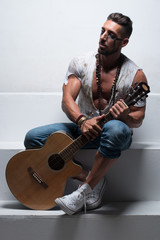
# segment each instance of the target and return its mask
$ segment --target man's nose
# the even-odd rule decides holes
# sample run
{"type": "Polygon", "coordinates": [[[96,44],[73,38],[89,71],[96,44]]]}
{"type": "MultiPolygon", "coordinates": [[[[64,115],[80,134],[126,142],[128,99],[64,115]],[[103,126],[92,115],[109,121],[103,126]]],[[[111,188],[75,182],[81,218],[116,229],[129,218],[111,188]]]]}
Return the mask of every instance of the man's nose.
{"type": "Polygon", "coordinates": [[[101,39],[106,41],[108,37],[108,35],[105,31],[102,35],[101,33],[101,39]]]}

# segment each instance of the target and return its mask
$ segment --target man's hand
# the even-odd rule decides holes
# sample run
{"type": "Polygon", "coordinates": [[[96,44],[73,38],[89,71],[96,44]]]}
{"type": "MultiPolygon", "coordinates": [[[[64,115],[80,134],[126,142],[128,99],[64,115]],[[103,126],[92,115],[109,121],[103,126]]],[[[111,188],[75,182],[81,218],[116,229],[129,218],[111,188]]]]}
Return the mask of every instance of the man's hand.
{"type": "Polygon", "coordinates": [[[121,101],[118,101],[111,107],[109,111],[111,115],[112,115],[114,119],[117,119],[122,121],[125,122],[126,118],[127,118],[130,111],[129,107],[128,107],[122,99],[119,100],[121,101]]]}
{"type": "Polygon", "coordinates": [[[91,119],[85,120],[82,125],[81,128],[82,134],[85,135],[88,140],[93,140],[99,135],[102,130],[102,129],[98,124],[98,123],[104,116],[105,115],[100,115],[102,116],[95,117],[91,119]]]}

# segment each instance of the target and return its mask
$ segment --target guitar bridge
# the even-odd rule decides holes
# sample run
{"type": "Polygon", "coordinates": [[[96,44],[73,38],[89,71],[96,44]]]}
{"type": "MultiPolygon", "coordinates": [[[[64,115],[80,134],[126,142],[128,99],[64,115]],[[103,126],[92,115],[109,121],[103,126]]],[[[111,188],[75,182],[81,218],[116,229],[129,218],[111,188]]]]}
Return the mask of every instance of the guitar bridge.
{"type": "Polygon", "coordinates": [[[34,179],[35,180],[45,189],[49,188],[48,187],[48,186],[38,175],[33,169],[34,168],[30,167],[27,169],[29,173],[34,179]]]}

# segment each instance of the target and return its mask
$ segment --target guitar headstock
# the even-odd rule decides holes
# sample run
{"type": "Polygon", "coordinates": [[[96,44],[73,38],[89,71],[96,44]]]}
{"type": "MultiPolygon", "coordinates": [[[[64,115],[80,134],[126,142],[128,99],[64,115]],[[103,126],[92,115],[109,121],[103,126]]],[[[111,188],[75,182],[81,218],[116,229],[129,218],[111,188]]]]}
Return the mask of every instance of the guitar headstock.
{"type": "Polygon", "coordinates": [[[147,95],[150,91],[150,87],[146,84],[148,83],[143,82],[139,82],[141,83],[136,84],[134,88],[132,87],[127,96],[125,99],[125,102],[128,106],[136,104],[139,100],[143,100],[143,97],[148,97],[148,95],[147,95]]]}

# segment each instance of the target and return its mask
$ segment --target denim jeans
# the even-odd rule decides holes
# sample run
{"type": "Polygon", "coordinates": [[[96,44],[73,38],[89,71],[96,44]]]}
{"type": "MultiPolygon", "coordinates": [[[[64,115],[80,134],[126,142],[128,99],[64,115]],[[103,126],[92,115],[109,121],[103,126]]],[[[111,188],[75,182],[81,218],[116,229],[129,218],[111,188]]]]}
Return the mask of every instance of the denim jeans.
{"type": "MultiPolygon", "coordinates": [[[[132,132],[130,128],[124,123],[118,120],[112,120],[104,124],[101,134],[92,141],[88,142],[83,148],[84,149],[98,149],[101,155],[108,158],[117,158],[121,155],[121,151],[129,148],[131,144],[132,140],[132,132]]],[[[62,131],[66,133],[72,137],[74,139],[76,139],[81,133],[81,129],[74,123],[56,123],[48,125],[42,126],[32,129],[26,134],[24,142],[26,149],[40,148],[44,145],[47,139],[51,134],[56,132],[58,131],[62,131]]]]}

